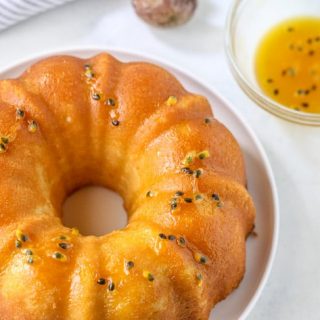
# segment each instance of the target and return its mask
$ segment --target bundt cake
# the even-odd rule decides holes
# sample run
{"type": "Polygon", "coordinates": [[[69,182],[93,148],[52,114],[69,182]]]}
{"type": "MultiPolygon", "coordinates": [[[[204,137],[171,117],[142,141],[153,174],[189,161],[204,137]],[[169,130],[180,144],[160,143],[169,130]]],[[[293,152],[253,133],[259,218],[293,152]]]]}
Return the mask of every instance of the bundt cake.
{"type": "Polygon", "coordinates": [[[0,320],[104,319],[207,319],[212,308],[239,285],[245,270],[245,239],[252,229],[255,215],[254,204],[246,189],[246,179],[244,163],[240,148],[231,133],[213,117],[209,103],[204,97],[187,92],[175,77],[158,66],[143,62],[122,63],[110,55],[103,53],[85,60],[70,56],[54,56],[32,65],[19,78],[0,81],[0,278],[0,320]],[[65,227],[61,222],[63,202],[73,191],[87,185],[100,185],[116,191],[122,196],[129,221],[126,227],[100,237],[81,235],[78,230],[65,227]]]}

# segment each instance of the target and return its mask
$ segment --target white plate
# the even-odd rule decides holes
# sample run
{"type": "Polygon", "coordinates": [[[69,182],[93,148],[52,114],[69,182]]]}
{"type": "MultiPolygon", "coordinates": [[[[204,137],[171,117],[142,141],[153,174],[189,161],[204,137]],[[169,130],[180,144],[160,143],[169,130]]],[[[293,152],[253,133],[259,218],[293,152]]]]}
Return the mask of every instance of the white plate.
{"type": "MultiPolygon", "coordinates": [[[[19,62],[0,73],[0,79],[15,77],[20,74],[31,64],[47,56],[59,54],[68,54],[80,57],[89,57],[103,51],[107,51],[123,61],[131,61],[136,60],[152,62],[164,67],[175,75],[189,91],[199,93],[207,97],[213,107],[216,117],[224,123],[235,136],[240,144],[245,156],[249,190],[254,200],[257,210],[256,227],[257,237],[249,237],[247,244],[247,270],[241,285],[226,299],[217,305],[209,319],[225,320],[245,319],[255,304],[267,280],[274,259],[278,237],[279,215],[277,193],[273,175],[266,155],[260,143],[255,135],[230,104],[212,89],[188,73],[158,59],[147,57],[143,54],[127,52],[123,50],[103,48],[78,48],[46,53],[19,62]]],[[[110,222],[106,221],[106,228],[110,222]]],[[[116,225],[124,221],[111,224],[116,225]]],[[[95,220],[90,222],[95,225],[95,220]]],[[[99,219],[99,224],[103,220],[99,219]]]]}

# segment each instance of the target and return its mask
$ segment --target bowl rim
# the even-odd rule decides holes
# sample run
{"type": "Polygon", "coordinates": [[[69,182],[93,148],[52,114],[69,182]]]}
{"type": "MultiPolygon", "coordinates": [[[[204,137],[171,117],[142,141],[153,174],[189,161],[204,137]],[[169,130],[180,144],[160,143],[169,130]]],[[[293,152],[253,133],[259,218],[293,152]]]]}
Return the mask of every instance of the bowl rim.
{"type": "Polygon", "coordinates": [[[289,108],[273,100],[264,94],[254,88],[238,66],[234,45],[234,38],[233,34],[235,27],[236,19],[241,9],[249,0],[233,0],[226,18],[224,37],[224,46],[229,66],[234,77],[240,87],[248,97],[260,107],[269,112],[283,119],[296,123],[314,126],[320,126],[320,114],[297,111],[289,108]]]}
{"type": "Polygon", "coordinates": [[[236,110],[230,102],[219,93],[213,86],[206,83],[199,77],[181,67],[176,66],[169,62],[165,59],[156,55],[147,53],[129,48],[127,49],[111,46],[81,45],[79,46],[68,46],[58,47],[54,49],[40,51],[39,53],[26,56],[25,58],[19,59],[5,67],[0,69],[0,80],[3,73],[9,72],[10,70],[26,63],[33,63],[38,60],[49,56],[62,54],[73,55],[90,51],[102,51],[117,55],[118,54],[130,54],[160,65],[165,68],[167,67],[175,72],[186,76],[193,79],[206,90],[210,91],[228,107],[246,130],[248,134],[256,146],[262,159],[269,181],[272,194],[272,208],[273,215],[272,220],[273,224],[272,226],[273,232],[272,234],[270,250],[263,274],[261,275],[260,280],[249,302],[243,310],[238,320],[245,320],[253,309],[260,297],[270,275],[275,258],[278,246],[280,226],[280,209],[277,186],[271,165],[265,150],[257,136],[253,130],[248,124],[238,110],[236,110]]]}

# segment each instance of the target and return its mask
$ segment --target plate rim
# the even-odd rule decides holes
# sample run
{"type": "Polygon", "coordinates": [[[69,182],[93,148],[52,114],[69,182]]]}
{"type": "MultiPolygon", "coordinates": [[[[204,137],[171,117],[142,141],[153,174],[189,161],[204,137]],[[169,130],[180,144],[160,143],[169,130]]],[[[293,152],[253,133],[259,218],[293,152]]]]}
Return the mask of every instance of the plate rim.
{"type": "Polygon", "coordinates": [[[5,67],[0,68],[0,80],[3,73],[8,73],[12,69],[16,68],[23,64],[30,63],[31,61],[40,59],[54,55],[84,53],[90,51],[110,52],[116,56],[117,54],[128,55],[132,55],[152,62],[156,64],[160,64],[162,67],[170,69],[179,73],[194,81],[206,90],[210,92],[230,110],[245,129],[257,148],[263,161],[263,165],[266,171],[272,193],[273,229],[270,252],[267,261],[266,265],[257,287],[249,302],[243,310],[238,320],[243,320],[247,318],[259,299],[270,275],[277,251],[279,237],[280,215],[280,211],[278,193],[275,179],[270,162],[264,149],[259,139],[251,127],[245,121],[243,116],[233,106],[231,102],[217,91],[213,85],[207,83],[198,76],[182,67],[177,66],[165,59],[156,55],[142,52],[138,50],[126,49],[120,47],[112,46],[82,45],[78,46],[65,46],[47,50],[42,50],[35,54],[27,55],[27,57],[19,59],[5,67]]]}

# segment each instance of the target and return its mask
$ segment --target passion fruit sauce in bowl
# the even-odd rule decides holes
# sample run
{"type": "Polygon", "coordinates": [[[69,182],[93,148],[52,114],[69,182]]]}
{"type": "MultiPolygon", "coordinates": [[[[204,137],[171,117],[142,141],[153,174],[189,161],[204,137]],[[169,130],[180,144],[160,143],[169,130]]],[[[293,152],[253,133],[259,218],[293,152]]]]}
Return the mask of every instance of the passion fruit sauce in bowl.
{"type": "Polygon", "coordinates": [[[257,49],[255,64],[255,70],[258,83],[266,95],[285,106],[294,110],[313,113],[320,113],[320,18],[308,17],[299,17],[284,21],[271,28],[262,39],[257,49]]]}
{"type": "Polygon", "coordinates": [[[266,1],[256,0],[234,0],[228,15],[225,32],[225,48],[231,71],[243,92],[258,106],[279,117],[289,121],[305,125],[320,126],[319,95],[320,86],[319,81],[318,67],[320,58],[318,37],[320,30],[317,22],[320,18],[320,0],[270,0],[266,1]],[[311,26],[305,20],[312,21],[311,26]]]}

